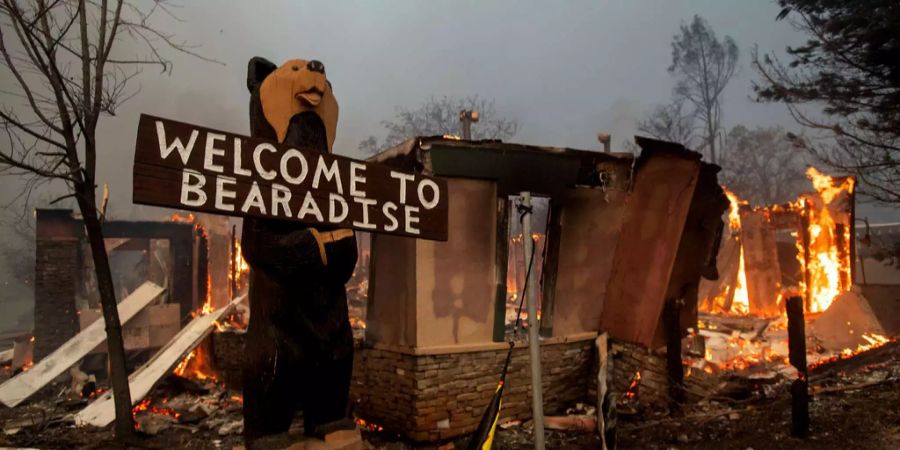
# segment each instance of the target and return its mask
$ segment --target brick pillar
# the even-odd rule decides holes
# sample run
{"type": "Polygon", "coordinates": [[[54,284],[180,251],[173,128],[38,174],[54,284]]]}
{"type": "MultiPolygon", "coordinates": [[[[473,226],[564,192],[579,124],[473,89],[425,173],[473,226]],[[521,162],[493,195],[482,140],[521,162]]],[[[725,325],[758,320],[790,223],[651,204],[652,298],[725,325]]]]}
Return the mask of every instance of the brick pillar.
{"type": "Polygon", "coordinates": [[[34,361],[37,362],[77,334],[79,330],[79,323],[75,302],[76,290],[80,272],[80,260],[79,249],[82,226],[80,222],[73,218],[70,210],[40,210],[36,210],[36,240],[34,312],[34,361]]]}

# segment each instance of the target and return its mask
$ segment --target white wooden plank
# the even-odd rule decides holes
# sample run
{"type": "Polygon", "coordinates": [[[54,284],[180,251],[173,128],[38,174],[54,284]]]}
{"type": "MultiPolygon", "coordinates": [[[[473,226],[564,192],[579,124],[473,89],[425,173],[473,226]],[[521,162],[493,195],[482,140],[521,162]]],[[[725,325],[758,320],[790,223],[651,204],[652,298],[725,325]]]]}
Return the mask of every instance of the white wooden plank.
{"type": "MultiPolygon", "coordinates": [[[[0,402],[9,407],[16,406],[79,361],[95,347],[106,339],[105,322],[101,318],[83,330],[52,353],[34,365],[30,370],[23,372],[0,385],[0,402]]],[[[166,290],[166,289],[151,282],[146,282],[118,304],[119,321],[124,324],[166,290]]]]}
{"type": "MultiPolygon", "coordinates": [[[[164,376],[168,374],[172,369],[212,331],[214,322],[220,319],[234,309],[241,301],[245,300],[246,295],[242,295],[223,307],[206,315],[196,317],[186,326],[165,346],[156,353],[151,359],[132,374],[129,378],[129,382],[132,404],[138,404],[164,376]]],[[[104,428],[115,420],[114,399],[112,392],[108,391],[102,395],[75,416],[75,423],[79,426],[91,425],[104,428]]]]}

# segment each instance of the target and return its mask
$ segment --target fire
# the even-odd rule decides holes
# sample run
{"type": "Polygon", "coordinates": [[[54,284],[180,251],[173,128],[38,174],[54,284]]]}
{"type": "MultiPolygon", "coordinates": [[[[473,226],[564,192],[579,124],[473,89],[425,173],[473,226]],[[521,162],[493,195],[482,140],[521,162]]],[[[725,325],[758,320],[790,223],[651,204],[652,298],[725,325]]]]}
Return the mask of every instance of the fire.
{"type": "MultiPolygon", "coordinates": [[[[202,381],[217,381],[217,377],[210,368],[210,358],[203,346],[199,346],[182,359],[173,371],[177,375],[202,381]]],[[[195,317],[209,314],[215,310],[212,304],[211,278],[208,274],[207,279],[207,294],[204,304],[191,314],[195,317]]],[[[213,325],[221,330],[221,324],[214,322],[213,325]]]]}
{"type": "Polygon", "coordinates": [[[748,288],[743,247],[741,240],[741,225],[740,208],[748,203],[740,199],[737,195],[726,188],[723,189],[729,201],[728,216],[728,226],[730,233],[727,239],[732,239],[739,249],[739,263],[734,285],[725,284],[717,295],[710,301],[704,301],[702,310],[709,312],[723,312],[727,314],[736,314],[745,315],[750,313],[748,288]]]}
{"type": "Polygon", "coordinates": [[[860,353],[880,347],[893,341],[894,340],[878,333],[862,333],[861,338],[867,342],[864,344],[859,344],[856,349],[845,348],[837,354],[831,356],[817,361],[809,366],[811,368],[817,367],[828,363],[843,359],[848,358],[860,353]]]}
{"type": "Polygon", "coordinates": [[[814,313],[823,312],[830,306],[836,296],[850,289],[850,274],[851,266],[850,243],[852,238],[849,214],[840,210],[838,203],[848,194],[853,193],[854,178],[837,178],[824,175],[811,166],[806,173],[816,191],[816,195],[802,198],[799,203],[807,221],[805,233],[798,241],[798,257],[805,279],[800,281],[800,287],[807,300],[807,311],[814,313]]]}
{"type": "Polygon", "coordinates": [[[370,431],[375,431],[379,432],[384,430],[383,426],[367,421],[361,418],[357,418],[355,421],[356,425],[363,429],[370,431]]]}
{"type": "MultiPolygon", "coordinates": [[[[229,271],[228,278],[234,282],[234,286],[239,290],[245,277],[250,271],[250,266],[244,258],[243,255],[240,241],[236,240],[234,243],[234,247],[229,265],[229,271]]],[[[235,297],[238,295],[235,291],[231,296],[235,297]]]]}
{"type": "MultiPolygon", "coordinates": [[[[180,418],[181,414],[173,409],[168,407],[153,405],[150,399],[145,399],[133,407],[132,412],[133,418],[135,421],[135,429],[140,429],[140,425],[137,419],[138,413],[147,413],[167,416],[177,420],[180,418]]],[[[164,399],[163,403],[165,403],[164,399]]]]}
{"type": "Polygon", "coordinates": [[[168,216],[168,220],[172,222],[183,223],[191,223],[191,224],[195,223],[195,217],[192,213],[184,214],[174,213],[168,216]]]}
{"type": "Polygon", "coordinates": [[[626,399],[632,399],[636,398],[638,389],[640,384],[641,376],[640,371],[637,371],[633,377],[624,395],[626,399]]]}

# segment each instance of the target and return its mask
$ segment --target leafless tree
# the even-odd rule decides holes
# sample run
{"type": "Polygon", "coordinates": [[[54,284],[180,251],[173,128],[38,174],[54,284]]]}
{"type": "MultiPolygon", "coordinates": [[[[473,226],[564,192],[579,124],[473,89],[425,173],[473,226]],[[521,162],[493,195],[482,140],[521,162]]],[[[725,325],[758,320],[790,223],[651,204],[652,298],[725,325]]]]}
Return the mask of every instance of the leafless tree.
{"type": "Polygon", "coordinates": [[[686,101],[694,108],[693,115],[704,127],[702,149],[707,149],[712,163],[717,163],[716,144],[717,135],[722,128],[721,121],[722,92],[736,71],[738,59],[738,47],[730,35],[719,41],[710,25],[702,18],[695,15],[691,23],[681,25],[679,34],[673,37],[672,46],[672,63],[668,70],[678,79],[674,92],[675,96],[686,101]]]}
{"type": "Polygon", "coordinates": [[[371,136],[360,143],[359,148],[363,154],[372,154],[398,144],[411,137],[420,136],[461,135],[459,115],[461,110],[479,111],[480,120],[472,126],[472,139],[508,139],[515,135],[518,130],[518,122],[499,116],[495,108],[494,101],[481,98],[475,95],[462,98],[449,97],[445,96],[439,99],[432,98],[415,109],[399,108],[394,121],[381,121],[388,133],[383,142],[379,143],[377,137],[371,136]]]}
{"type": "Polygon", "coordinates": [[[757,206],[777,204],[794,199],[804,188],[808,187],[804,172],[806,165],[806,153],[794,146],[786,131],[780,127],[749,129],[738,124],[729,131],[726,148],[728,157],[724,158],[723,169],[720,177],[723,184],[742,198],[757,206]]]}
{"type": "Polygon", "coordinates": [[[104,114],[113,115],[117,107],[137,93],[129,83],[146,66],[157,66],[164,72],[170,70],[171,62],[164,57],[161,50],[166,48],[200,57],[189,47],[150,25],[158,14],[172,15],[165,0],[143,2],[118,0],[36,0],[30,1],[0,0],[0,53],[10,86],[4,86],[0,123],[8,143],[0,149],[0,169],[5,175],[13,174],[40,180],[59,180],[69,189],[64,198],[74,198],[82,215],[93,258],[106,328],[112,388],[115,396],[115,434],[118,439],[130,439],[134,430],[120,321],[102,230],[102,212],[96,197],[97,125],[104,114]]]}
{"type": "Polygon", "coordinates": [[[677,98],[667,105],[657,106],[654,110],[638,123],[637,130],[657,139],[678,143],[693,149],[696,136],[693,117],[684,110],[684,101],[677,98]]]}

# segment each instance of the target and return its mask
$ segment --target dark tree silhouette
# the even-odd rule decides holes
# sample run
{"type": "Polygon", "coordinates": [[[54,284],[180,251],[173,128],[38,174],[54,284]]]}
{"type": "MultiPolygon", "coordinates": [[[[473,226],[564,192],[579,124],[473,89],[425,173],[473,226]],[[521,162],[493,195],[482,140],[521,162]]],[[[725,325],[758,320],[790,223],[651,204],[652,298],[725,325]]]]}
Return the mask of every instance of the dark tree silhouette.
{"type": "Polygon", "coordinates": [[[813,130],[815,137],[826,137],[830,139],[806,139],[794,136],[795,144],[805,148],[818,159],[837,171],[856,176],[860,182],[859,192],[881,202],[900,204],[900,173],[897,163],[900,158],[900,20],[900,4],[895,0],[862,0],[850,2],[831,0],[780,0],[781,12],[776,19],[789,19],[792,26],[808,36],[807,43],[786,49],[789,61],[785,63],[772,54],[753,54],[753,64],[760,77],[754,88],[760,101],[783,102],[798,123],[813,130]],[[811,111],[801,109],[805,104],[817,107],[811,111]]]}

